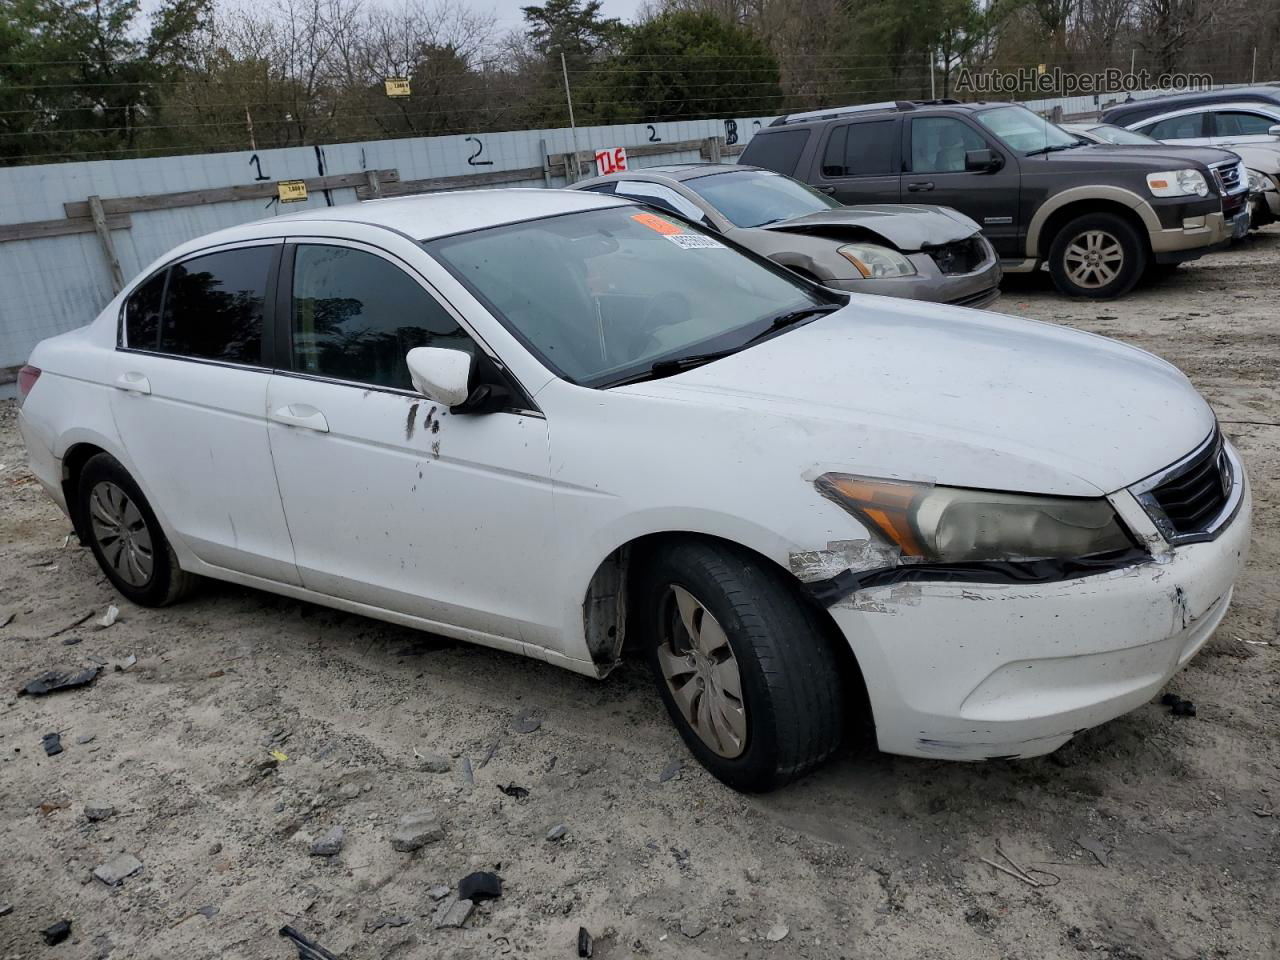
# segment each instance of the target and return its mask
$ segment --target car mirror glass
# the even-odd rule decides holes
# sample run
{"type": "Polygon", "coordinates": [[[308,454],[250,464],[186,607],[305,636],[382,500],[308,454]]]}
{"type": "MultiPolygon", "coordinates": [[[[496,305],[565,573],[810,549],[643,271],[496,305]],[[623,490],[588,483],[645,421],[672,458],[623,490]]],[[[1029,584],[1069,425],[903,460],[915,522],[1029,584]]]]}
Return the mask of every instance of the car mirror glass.
{"type": "Polygon", "coordinates": [[[452,407],[463,403],[468,398],[472,359],[470,354],[460,350],[434,347],[419,347],[410,350],[405,357],[413,387],[430,400],[452,407]]]}

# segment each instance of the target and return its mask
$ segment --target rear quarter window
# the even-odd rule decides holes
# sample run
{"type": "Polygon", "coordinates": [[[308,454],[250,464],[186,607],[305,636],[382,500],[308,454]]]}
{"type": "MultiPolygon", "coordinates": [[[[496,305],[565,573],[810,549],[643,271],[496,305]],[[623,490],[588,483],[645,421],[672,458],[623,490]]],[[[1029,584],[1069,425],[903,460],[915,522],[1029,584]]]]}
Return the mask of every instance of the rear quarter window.
{"type": "Polygon", "coordinates": [[[810,134],[808,130],[801,129],[787,130],[772,132],[760,131],[752,139],[745,149],[740,159],[741,163],[757,166],[787,175],[794,174],[802,151],[807,143],[810,134]]]}

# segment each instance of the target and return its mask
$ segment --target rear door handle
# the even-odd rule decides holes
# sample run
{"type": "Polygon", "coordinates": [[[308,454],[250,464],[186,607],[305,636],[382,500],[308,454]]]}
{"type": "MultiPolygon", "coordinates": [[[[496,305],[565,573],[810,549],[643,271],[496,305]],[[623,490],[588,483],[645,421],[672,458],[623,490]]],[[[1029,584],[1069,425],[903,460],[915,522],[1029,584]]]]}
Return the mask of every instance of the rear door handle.
{"type": "Polygon", "coordinates": [[[151,387],[148,379],[145,375],[135,372],[127,372],[116,378],[114,384],[116,388],[126,391],[146,395],[151,394],[151,387]]]}
{"type": "Polygon", "coordinates": [[[907,188],[909,192],[916,192],[931,191],[934,187],[934,183],[930,181],[923,181],[921,182],[908,183],[907,188]]]}
{"type": "Polygon", "coordinates": [[[322,412],[309,404],[299,403],[284,406],[273,411],[270,416],[271,420],[282,424],[304,428],[323,433],[329,433],[329,427],[326,419],[322,412]]]}

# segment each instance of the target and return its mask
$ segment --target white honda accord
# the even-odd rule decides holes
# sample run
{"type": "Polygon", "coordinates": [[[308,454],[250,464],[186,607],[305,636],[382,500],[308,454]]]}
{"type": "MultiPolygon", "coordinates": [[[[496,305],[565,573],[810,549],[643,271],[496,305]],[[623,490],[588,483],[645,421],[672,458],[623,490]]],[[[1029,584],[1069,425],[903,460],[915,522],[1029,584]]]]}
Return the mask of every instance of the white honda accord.
{"type": "Polygon", "coordinates": [[[837,293],[817,287],[707,231],[620,199],[580,192],[506,190],[378,201],[285,216],[216,233],[179,247],[150,266],[87,327],[39,343],[20,377],[20,425],[34,472],[124,597],[147,606],[176,601],[199,576],[226,580],[542,659],[603,678],[629,645],[649,659],[660,694],[688,747],[715,776],[739,789],[770,790],[816,767],[839,746],[849,704],[867,703],[881,750],[966,760],[1039,755],[1151,698],[1204,644],[1224,615],[1249,544],[1250,494],[1241,462],[1204,401],[1176,368],[1140,350],[1069,329],[953,307],[837,293]]]}

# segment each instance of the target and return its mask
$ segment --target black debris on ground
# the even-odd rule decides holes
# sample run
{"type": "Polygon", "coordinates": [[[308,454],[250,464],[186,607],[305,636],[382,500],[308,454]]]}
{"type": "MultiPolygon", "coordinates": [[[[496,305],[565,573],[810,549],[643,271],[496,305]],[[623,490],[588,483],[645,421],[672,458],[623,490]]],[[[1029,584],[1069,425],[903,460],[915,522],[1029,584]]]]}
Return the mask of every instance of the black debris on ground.
{"type": "Polygon", "coordinates": [[[502,878],[492,872],[480,871],[468,875],[459,882],[457,890],[457,897],[461,900],[470,900],[474,902],[498,898],[502,896],[502,878]]]}
{"type": "Polygon", "coordinates": [[[61,743],[60,734],[56,732],[52,732],[42,736],[42,744],[46,755],[51,757],[63,752],[63,747],[61,743]]]}
{"type": "Polygon", "coordinates": [[[42,696],[87,685],[93,682],[101,672],[101,667],[95,666],[78,671],[60,670],[51,670],[41,673],[18,690],[18,695],[42,696]]]}
{"type": "Polygon", "coordinates": [[[53,924],[40,933],[43,938],[46,945],[53,946],[62,942],[69,937],[71,929],[71,920],[62,920],[53,924]]]}
{"type": "Polygon", "coordinates": [[[588,930],[584,927],[579,927],[577,938],[577,956],[580,958],[591,958],[593,954],[593,939],[588,930]]]}

